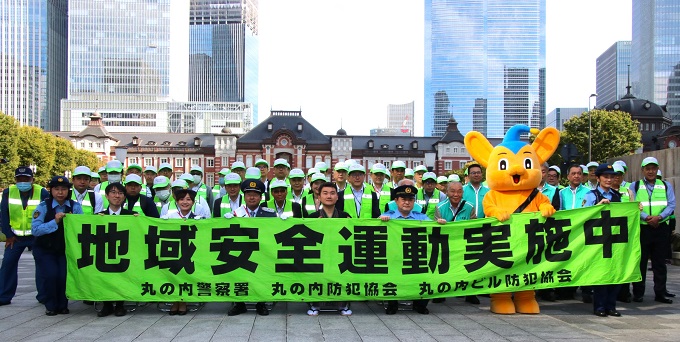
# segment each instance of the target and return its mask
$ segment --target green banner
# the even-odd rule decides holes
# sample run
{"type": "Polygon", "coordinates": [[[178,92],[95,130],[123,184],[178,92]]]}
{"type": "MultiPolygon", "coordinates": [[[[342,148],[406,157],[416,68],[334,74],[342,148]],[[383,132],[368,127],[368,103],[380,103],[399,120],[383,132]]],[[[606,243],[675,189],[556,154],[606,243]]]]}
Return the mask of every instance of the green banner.
{"type": "Polygon", "coordinates": [[[623,283],[640,280],[639,208],[637,203],[619,203],[559,212],[547,220],[536,213],[514,214],[508,222],[499,223],[494,217],[442,225],[429,221],[392,220],[386,223],[376,219],[297,219],[259,218],[188,220],[167,220],[125,216],[66,215],[65,224],[68,269],[67,297],[79,300],[99,300],[219,302],[224,301],[325,301],[411,299],[495,293],[569,286],[623,283]]]}

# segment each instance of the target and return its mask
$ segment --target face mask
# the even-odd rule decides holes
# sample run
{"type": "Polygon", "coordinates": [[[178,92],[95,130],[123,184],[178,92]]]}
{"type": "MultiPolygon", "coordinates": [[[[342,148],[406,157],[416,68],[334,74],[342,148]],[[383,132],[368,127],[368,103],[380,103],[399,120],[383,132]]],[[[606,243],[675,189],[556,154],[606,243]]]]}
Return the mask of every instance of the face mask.
{"type": "Polygon", "coordinates": [[[109,183],[121,183],[122,177],[122,175],[120,174],[110,174],[109,176],[108,174],[108,179],[109,183]]]}
{"type": "Polygon", "coordinates": [[[165,202],[170,196],[170,191],[168,190],[158,190],[157,192],[156,190],[156,195],[161,201],[165,202]]]}
{"type": "Polygon", "coordinates": [[[16,185],[19,191],[22,192],[26,192],[33,188],[31,182],[18,182],[16,185]]]}
{"type": "Polygon", "coordinates": [[[200,175],[192,175],[193,177],[193,182],[194,184],[198,184],[201,183],[202,176],[200,175]]]}
{"type": "Polygon", "coordinates": [[[219,185],[223,186],[225,185],[225,181],[224,177],[219,177],[218,181],[219,185]]]}

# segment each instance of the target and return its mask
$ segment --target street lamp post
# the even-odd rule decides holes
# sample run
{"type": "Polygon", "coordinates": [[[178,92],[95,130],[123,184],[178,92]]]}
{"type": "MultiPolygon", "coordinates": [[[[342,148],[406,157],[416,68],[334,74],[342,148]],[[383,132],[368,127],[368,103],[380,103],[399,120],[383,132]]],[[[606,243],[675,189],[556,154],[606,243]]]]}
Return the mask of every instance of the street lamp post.
{"type": "Polygon", "coordinates": [[[599,96],[595,93],[594,93],[589,96],[588,118],[589,116],[589,128],[588,135],[589,145],[588,158],[589,158],[588,162],[593,161],[592,158],[592,134],[591,105],[591,98],[599,96]]]}

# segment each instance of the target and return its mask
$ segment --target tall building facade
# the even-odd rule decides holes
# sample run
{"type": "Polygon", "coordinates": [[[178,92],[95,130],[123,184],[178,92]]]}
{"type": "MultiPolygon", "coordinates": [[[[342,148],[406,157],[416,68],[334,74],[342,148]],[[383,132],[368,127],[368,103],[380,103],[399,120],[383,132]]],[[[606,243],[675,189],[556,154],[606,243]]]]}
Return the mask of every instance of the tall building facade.
{"type": "Polygon", "coordinates": [[[57,130],[59,126],[59,108],[60,100],[66,97],[67,83],[67,44],[68,0],[0,0],[0,111],[16,118],[21,124],[39,127],[48,130],[57,130]]]}
{"type": "Polygon", "coordinates": [[[389,104],[387,107],[387,129],[399,130],[402,134],[413,135],[414,129],[414,101],[404,104],[389,104]]]}
{"type": "Polygon", "coordinates": [[[473,110],[473,130],[481,133],[485,136],[487,133],[487,112],[488,114],[487,105],[487,100],[483,98],[476,98],[473,110]]]}
{"type": "MultiPolygon", "coordinates": [[[[680,49],[678,45],[680,41],[680,1],[674,0],[633,0],[632,17],[632,66],[631,71],[633,94],[640,98],[646,99],[659,104],[666,104],[669,92],[669,83],[673,76],[675,66],[680,63],[680,49]]],[[[669,112],[675,126],[680,124],[680,111],[669,112]]]]}
{"type": "Polygon", "coordinates": [[[554,127],[560,130],[564,130],[564,123],[572,117],[580,115],[589,110],[584,107],[582,108],[556,108],[547,115],[547,127],[554,127]]]}
{"type": "Polygon", "coordinates": [[[538,117],[537,123],[545,116],[545,82],[540,80],[545,78],[545,61],[546,7],[545,0],[472,0],[468,1],[446,0],[425,0],[425,133],[440,136],[444,134],[448,120],[452,115],[456,119],[463,134],[475,127],[474,111],[477,99],[486,99],[486,132],[491,137],[503,136],[506,126],[511,123],[531,124],[533,117],[538,117]],[[448,107],[444,110],[437,101],[443,91],[448,99],[448,107]],[[521,69],[521,76],[514,75],[521,69]],[[437,115],[449,115],[443,119],[437,115]]]}
{"type": "Polygon", "coordinates": [[[615,43],[610,47],[596,59],[596,93],[598,94],[596,105],[601,106],[611,103],[622,98],[626,93],[625,87],[628,85],[629,68],[628,67],[631,63],[631,41],[620,41],[615,43]]]}

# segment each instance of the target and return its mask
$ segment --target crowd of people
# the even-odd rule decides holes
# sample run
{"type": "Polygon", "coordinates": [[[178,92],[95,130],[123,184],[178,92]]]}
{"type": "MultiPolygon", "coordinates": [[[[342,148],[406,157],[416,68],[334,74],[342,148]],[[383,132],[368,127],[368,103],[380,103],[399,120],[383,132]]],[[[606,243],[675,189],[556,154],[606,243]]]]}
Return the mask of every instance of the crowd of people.
{"type": "MultiPolygon", "coordinates": [[[[66,264],[63,219],[66,214],[101,215],[138,215],[173,220],[213,218],[256,218],[260,217],[299,218],[372,218],[386,221],[398,219],[435,221],[440,224],[486,217],[481,203],[489,189],[484,183],[483,169],[479,164],[469,163],[462,179],[456,174],[438,176],[422,164],[410,170],[403,161],[394,161],[389,168],[379,162],[368,169],[353,159],[338,163],[332,168],[322,161],[307,171],[291,167],[286,159],[276,159],[271,168],[267,161],[260,159],[251,168],[238,161],[219,171],[218,184],[211,188],[204,183],[204,170],[196,164],[173,181],[173,166],[163,162],[158,167],[129,164],[126,169],[120,161],[112,160],[94,173],[86,166],[76,166],[71,179],[62,176],[54,176],[45,188],[34,183],[33,172],[29,167],[18,167],[15,172],[16,183],[3,191],[0,206],[0,225],[6,237],[4,256],[0,270],[0,306],[11,304],[17,288],[17,270],[19,258],[26,248],[32,249],[36,267],[37,300],[45,305],[47,316],[69,313],[66,295],[66,264]]],[[[624,181],[628,166],[621,161],[610,164],[571,165],[566,171],[567,185],[561,185],[561,168],[542,164],[543,179],[537,189],[550,199],[556,210],[567,210],[613,202],[640,201],[641,281],[632,284],[632,295],[629,284],[581,287],[581,297],[584,303],[593,303],[594,314],[598,316],[620,316],[615,301],[643,302],[648,258],[653,272],[655,301],[670,304],[675,296],[666,290],[666,260],[670,258],[670,235],[674,227],[675,196],[672,186],[660,178],[658,160],[649,156],[640,164],[644,178],[631,183],[624,181]]],[[[575,299],[577,288],[558,288],[539,291],[539,296],[548,301],[575,299]]],[[[310,303],[307,315],[318,315],[323,306],[333,305],[342,315],[352,315],[348,302],[310,303]]],[[[122,301],[104,302],[98,316],[125,316],[126,310],[122,301]]],[[[169,315],[187,314],[187,302],[171,303],[169,315]]],[[[421,314],[428,314],[428,300],[414,300],[412,309],[421,314]]],[[[245,303],[235,303],[228,312],[229,317],[247,312],[245,303]]],[[[389,300],[384,308],[387,314],[397,314],[398,302],[389,300]]],[[[270,312],[264,302],[255,304],[257,314],[266,316],[270,312]]],[[[467,296],[463,299],[470,304],[480,304],[478,296],[467,296]]],[[[442,303],[446,298],[435,298],[433,303],[442,303]]]]}

